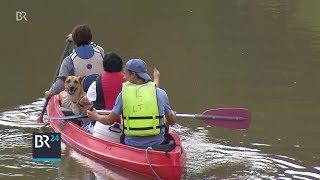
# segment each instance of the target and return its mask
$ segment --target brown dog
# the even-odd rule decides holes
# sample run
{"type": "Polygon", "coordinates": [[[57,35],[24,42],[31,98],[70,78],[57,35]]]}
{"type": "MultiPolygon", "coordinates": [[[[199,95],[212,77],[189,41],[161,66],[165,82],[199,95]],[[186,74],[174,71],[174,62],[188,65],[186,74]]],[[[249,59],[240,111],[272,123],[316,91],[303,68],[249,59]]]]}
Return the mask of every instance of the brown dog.
{"type": "Polygon", "coordinates": [[[66,93],[62,94],[60,94],[60,98],[62,101],[62,105],[63,107],[71,109],[74,114],[76,115],[85,114],[86,110],[90,109],[92,105],[91,104],[88,100],[86,96],[86,94],[83,89],[83,77],[72,76],[68,76],[65,80],[64,84],[66,93]]]}

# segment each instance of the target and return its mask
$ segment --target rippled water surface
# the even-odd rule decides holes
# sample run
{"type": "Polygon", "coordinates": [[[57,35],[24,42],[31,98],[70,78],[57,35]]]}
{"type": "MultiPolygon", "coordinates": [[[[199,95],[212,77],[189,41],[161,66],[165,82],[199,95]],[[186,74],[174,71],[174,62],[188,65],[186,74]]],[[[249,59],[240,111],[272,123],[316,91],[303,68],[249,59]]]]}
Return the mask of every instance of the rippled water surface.
{"type": "Polygon", "coordinates": [[[226,1],[125,1],[118,2],[102,1],[53,2],[47,1],[22,1],[14,0],[1,2],[0,10],[2,41],[0,48],[1,55],[0,68],[1,85],[0,94],[0,179],[77,179],[144,179],[146,178],[108,165],[100,164],[63,145],[63,155],[61,164],[37,164],[31,161],[31,138],[33,132],[49,132],[51,129],[35,122],[44,102],[41,98],[44,91],[48,88],[63,49],[65,36],[75,24],[86,23],[90,25],[94,34],[94,40],[104,47],[105,51],[116,51],[126,60],[137,56],[146,60],[150,71],[155,65],[161,71],[161,87],[167,91],[171,105],[177,112],[196,113],[210,108],[225,107],[242,107],[250,109],[252,116],[251,126],[246,132],[207,126],[200,120],[181,118],[173,128],[178,132],[187,155],[187,169],[184,179],[320,179],[320,123],[319,119],[320,65],[320,1],[314,0],[307,1],[295,0],[268,1],[264,0],[250,1],[246,0],[226,1]],[[25,11],[29,17],[27,22],[15,22],[16,11],[25,11]]]}
{"type": "MultiPolygon", "coordinates": [[[[214,137],[208,137],[208,131],[213,128],[207,127],[199,127],[194,129],[178,124],[173,127],[181,137],[182,142],[187,155],[187,170],[184,178],[189,179],[195,179],[199,178],[210,179],[246,179],[251,178],[274,179],[309,179],[320,178],[320,165],[305,167],[303,161],[283,155],[272,154],[265,152],[265,148],[272,148],[272,145],[259,143],[241,142],[235,144],[225,139],[218,139],[214,137]]],[[[57,164],[38,164],[31,161],[32,155],[31,145],[32,141],[32,132],[51,132],[50,128],[34,123],[36,115],[44,102],[40,100],[28,105],[23,105],[13,110],[2,112],[0,116],[1,142],[0,149],[1,147],[0,162],[1,166],[0,177],[9,178],[21,177],[38,178],[61,179],[65,178],[70,179],[147,179],[148,178],[108,165],[104,165],[89,158],[84,156],[63,144],[62,149],[62,162],[57,164]]]]}

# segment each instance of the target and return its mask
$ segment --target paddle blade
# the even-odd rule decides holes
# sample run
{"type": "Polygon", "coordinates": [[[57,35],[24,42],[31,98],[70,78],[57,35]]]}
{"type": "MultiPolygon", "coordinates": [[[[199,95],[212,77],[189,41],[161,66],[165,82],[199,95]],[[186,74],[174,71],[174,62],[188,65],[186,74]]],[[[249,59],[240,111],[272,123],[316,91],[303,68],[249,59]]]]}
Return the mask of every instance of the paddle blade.
{"type": "Polygon", "coordinates": [[[37,123],[43,123],[44,122],[43,119],[43,114],[41,113],[37,120],[37,123]]]}
{"type": "Polygon", "coordinates": [[[37,120],[37,123],[44,123],[43,118],[44,114],[45,114],[48,103],[50,98],[47,98],[45,102],[41,112],[37,120]]]}
{"type": "Polygon", "coordinates": [[[233,129],[242,130],[249,128],[251,120],[251,114],[249,110],[248,109],[240,108],[220,108],[216,109],[211,109],[206,111],[202,114],[197,116],[201,118],[206,124],[220,127],[233,129]]]}

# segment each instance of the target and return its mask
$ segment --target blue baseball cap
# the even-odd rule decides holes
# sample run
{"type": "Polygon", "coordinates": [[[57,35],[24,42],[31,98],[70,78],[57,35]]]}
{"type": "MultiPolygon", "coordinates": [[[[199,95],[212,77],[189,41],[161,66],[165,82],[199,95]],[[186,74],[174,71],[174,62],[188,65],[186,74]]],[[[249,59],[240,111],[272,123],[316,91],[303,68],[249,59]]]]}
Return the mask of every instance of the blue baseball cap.
{"type": "Polygon", "coordinates": [[[151,79],[147,72],[147,68],[146,64],[143,60],[139,59],[132,59],[128,61],[125,66],[124,69],[132,71],[138,74],[138,76],[145,80],[146,82],[151,80],[151,79]]]}

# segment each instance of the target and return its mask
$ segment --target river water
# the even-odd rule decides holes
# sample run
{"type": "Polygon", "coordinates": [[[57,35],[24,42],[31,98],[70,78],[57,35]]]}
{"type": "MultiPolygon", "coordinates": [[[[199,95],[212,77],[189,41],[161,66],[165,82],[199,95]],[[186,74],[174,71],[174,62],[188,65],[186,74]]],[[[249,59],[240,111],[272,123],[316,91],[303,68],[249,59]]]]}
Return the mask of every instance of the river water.
{"type": "Polygon", "coordinates": [[[318,69],[320,62],[320,13],[318,9],[320,1],[283,0],[279,1],[246,0],[228,1],[128,1],[117,2],[97,1],[58,2],[48,1],[14,1],[1,1],[0,13],[2,40],[0,51],[2,56],[0,75],[2,83],[0,90],[0,179],[32,179],[141,179],[145,178],[119,169],[101,164],[83,156],[70,148],[63,146],[63,158],[61,164],[37,164],[32,162],[31,133],[41,131],[50,131],[50,128],[42,129],[35,121],[44,102],[41,98],[44,91],[50,86],[50,82],[58,64],[60,55],[63,49],[65,36],[75,24],[86,23],[90,25],[94,34],[94,40],[108,51],[118,52],[126,61],[130,58],[139,57],[146,60],[150,70],[155,66],[161,71],[161,87],[167,91],[171,105],[177,112],[198,113],[210,108],[227,107],[241,107],[250,109],[252,116],[251,126],[246,132],[207,126],[200,120],[181,118],[173,128],[180,134],[187,157],[187,169],[184,179],[320,179],[320,128],[319,111],[320,73],[318,69]],[[15,21],[16,11],[26,11],[28,21],[15,21]]]}

